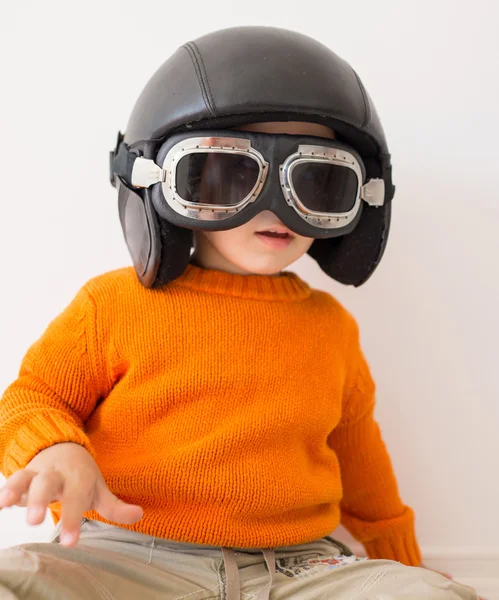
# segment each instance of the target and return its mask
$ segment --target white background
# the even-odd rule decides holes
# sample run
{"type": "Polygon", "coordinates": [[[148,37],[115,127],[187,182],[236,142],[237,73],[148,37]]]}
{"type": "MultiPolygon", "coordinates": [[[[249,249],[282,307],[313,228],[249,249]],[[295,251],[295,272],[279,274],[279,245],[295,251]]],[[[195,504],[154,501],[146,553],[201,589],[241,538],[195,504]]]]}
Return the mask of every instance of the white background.
{"type": "MultiPolygon", "coordinates": [[[[483,589],[491,590],[499,569],[499,316],[499,169],[498,8],[494,0],[402,2],[398,0],[287,2],[252,0],[233,2],[99,1],[75,2],[2,0],[0,27],[1,80],[0,109],[1,231],[0,391],[14,379],[25,351],[89,277],[130,263],[119,224],[115,192],[108,182],[108,152],[114,145],[118,129],[124,130],[134,101],[153,72],[181,44],[216,28],[246,24],[274,25],[294,29],[317,38],[351,63],[361,76],[381,115],[394,161],[394,179],[397,186],[392,231],[387,253],[375,277],[361,289],[344,288],[328,279],[308,256],[299,261],[295,270],[314,285],[334,293],[359,319],[366,352],[379,385],[378,416],[395,466],[404,500],[416,510],[419,539],[428,563],[454,565],[463,579],[481,577],[483,589]]],[[[47,538],[53,526],[49,518],[38,529],[26,526],[23,508],[0,512],[0,547],[47,538]]]]}

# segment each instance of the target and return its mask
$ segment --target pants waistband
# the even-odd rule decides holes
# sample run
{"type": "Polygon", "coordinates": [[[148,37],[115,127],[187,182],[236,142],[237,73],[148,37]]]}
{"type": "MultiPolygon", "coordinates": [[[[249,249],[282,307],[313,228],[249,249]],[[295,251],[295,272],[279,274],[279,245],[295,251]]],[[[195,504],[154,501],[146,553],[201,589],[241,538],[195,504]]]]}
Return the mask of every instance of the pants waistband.
{"type": "MultiPolygon", "coordinates": [[[[210,554],[219,556],[221,551],[226,577],[226,600],[241,600],[241,586],[239,574],[239,569],[236,557],[236,553],[255,554],[262,553],[269,573],[268,582],[253,600],[269,600],[276,571],[276,551],[280,553],[295,552],[302,549],[310,551],[310,546],[315,543],[320,544],[329,543],[336,547],[338,553],[348,557],[354,555],[349,548],[340,542],[328,536],[309,543],[291,546],[272,548],[235,548],[201,545],[160,538],[126,529],[99,521],[83,518],[81,523],[82,539],[87,534],[98,534],[103,535],[107,538],[122,538],[125,531],[131,543],[156,547],[162,546],[177,552],[191,554],[210,554]]],[[[59,542],[60,521],[52,536],[52,542],[59,542]]]]}

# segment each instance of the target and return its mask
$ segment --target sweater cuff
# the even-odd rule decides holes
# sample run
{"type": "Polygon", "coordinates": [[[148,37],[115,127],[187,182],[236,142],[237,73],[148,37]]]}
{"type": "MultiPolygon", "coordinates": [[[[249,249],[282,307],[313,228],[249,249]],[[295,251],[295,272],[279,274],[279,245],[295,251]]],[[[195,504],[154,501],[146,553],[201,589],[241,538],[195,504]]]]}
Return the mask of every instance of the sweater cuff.
{"type": "Polygon", "coordinates": [[[420,566],[422,562],[420,549],[414,533],[412,532],[393,538],[382,538],[368,542],[364,542],[364,546],[366,550],[368,557],[374,559],[384,559],[397,561],[409,566],[420,566]]]}
{"type": "Polygon", "coordinates": [[[402,515],[390,519],[373,522],[364,521],[342,511],[342,522],[352,535],[364,545],[369,558],[393,560],[400,562],[408,566],[420,566],[422,561],[420,549],[415,534],[415,520],[414,513],[411,508],[406,506],[402,515]]]}
{"type": "Polygon", "coordinates": [[[26,424],[19,428],[4,455],[3,473],[6,477],[23,468],[41,451],[55,444],[69,442],[80,444],[95,458],[95,453],[88,438],[81,427],[66,413],[52,410],[39,413],[26,424]]]}

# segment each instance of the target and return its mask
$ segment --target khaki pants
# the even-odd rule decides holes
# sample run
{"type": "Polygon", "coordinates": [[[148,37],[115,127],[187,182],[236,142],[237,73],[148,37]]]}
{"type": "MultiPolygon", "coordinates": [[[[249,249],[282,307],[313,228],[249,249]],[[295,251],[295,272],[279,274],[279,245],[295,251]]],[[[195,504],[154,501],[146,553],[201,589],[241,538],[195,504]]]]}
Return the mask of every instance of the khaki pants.
{"type": "Polygon", "coordinates": [[[406,567],[394,561],[361,559],[352,555],[346,547],[329,537],[306,544],[269,550],[249,549],[225,549],[174,542],[149,536],[99,522],[83,519],[81,537],[76,547],[66,548],[59,544],[56,529],[52,542],[26,544],[0,551],[0,600],[230,600],[289,599],[312,600],[390,600],[394,599],[415,600],[477,600],[474,592],[433,572],[418,568],[406,567]]]}

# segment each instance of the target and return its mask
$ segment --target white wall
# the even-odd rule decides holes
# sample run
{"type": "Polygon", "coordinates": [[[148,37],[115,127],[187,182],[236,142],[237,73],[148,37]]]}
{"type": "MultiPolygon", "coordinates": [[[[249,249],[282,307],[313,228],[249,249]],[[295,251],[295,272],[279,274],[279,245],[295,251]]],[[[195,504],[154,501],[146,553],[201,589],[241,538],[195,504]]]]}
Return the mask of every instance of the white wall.
{"type": "MultiPolygon", "coordinates": [[[[360,320],[365,347],[379,386],[378,416],[395,465],[404,499],[417,510],[419,538],[428,562],[435,565],[450,559],[462,578],[490,578],[477,583],[492,594],[493,576],[499,574],[499,380],[497,376],[499,327],[499,165],[497,157],[499,44],[496,31],[499,13],[495,0],[402,2],[394,0],[360,1],[271,2],[259,0],[243,2],[89,1],[85,3],[13,1],[3,4],[0,25],[1,84],[0,107],[0,154],[2,193],[0,249],[2,271],[0,325],[0,390],[13,380],[25,351],[88,278],[130,262],[119,225],[114,189],[108,183],[108,154],[119,128],[124,129],[135,99],[151,74],[179,45],[215,28],[244,24],[263,24],[287,27],[314,36],[350,62],[361,75],[380,112],[394,159],[394,177],[397,185],[392,232],[388,250],[376,276],[364,287],[353,291],[332,283],[308,257],[298,262],[297,271],[316,286],[335,293],[360,320]]],[[[27,527],[22,508],[0,512],[0,547],[47,538],[52,526],[50,519],[37,529],[27,527]]]]}

